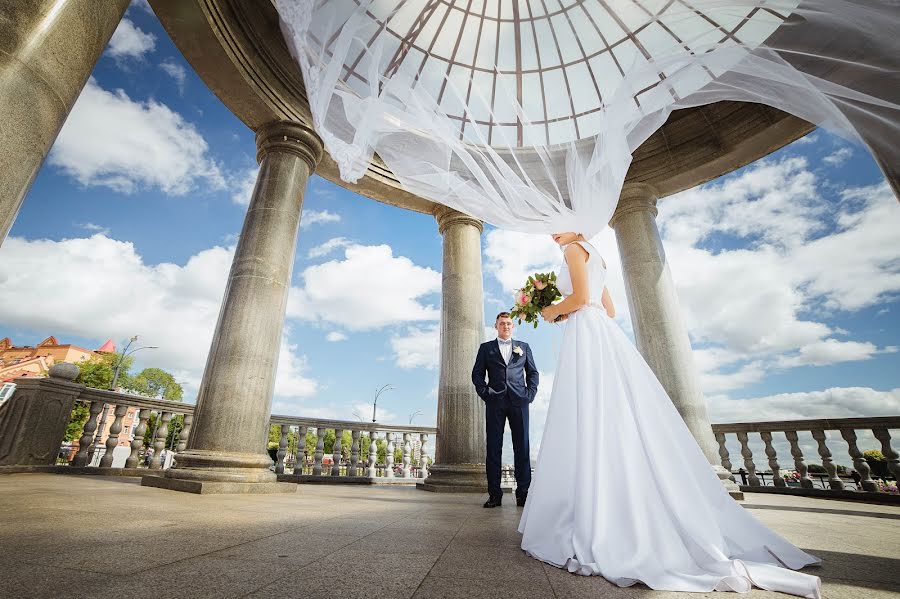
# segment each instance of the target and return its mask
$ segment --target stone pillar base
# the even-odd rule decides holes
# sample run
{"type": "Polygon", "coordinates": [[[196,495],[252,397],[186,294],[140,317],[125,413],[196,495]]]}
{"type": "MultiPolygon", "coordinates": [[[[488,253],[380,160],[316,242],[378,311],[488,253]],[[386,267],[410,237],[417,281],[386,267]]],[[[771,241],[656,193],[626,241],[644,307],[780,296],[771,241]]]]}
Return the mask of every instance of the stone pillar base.
{"type": "Polygon", "coordinates": [[[422,482],[416,485],[418,489],[431,492],[448,492],[487,493],[487,482],[484,464],[458,464],[446,465],[434,464],[429,471],[429,476],[422,482]]]}
{"type": "Polygon", "coordinates": [[[732,474],[721,465],[714,465],[713,469],[719,478],[726,490],[733,499],[740,501],[744,499],[744,495],[740,488],[732,478],[731,480],[732,474]]]}
{"type": "Polygon", "coordinates": [[[197,494],[262,494],[295,493],[298,488],[296,484],[273,482],[253,483],[210,481],[189,480],[159,476],[147,475],[141,478],[141,485],[151,487],[197,494]]]}

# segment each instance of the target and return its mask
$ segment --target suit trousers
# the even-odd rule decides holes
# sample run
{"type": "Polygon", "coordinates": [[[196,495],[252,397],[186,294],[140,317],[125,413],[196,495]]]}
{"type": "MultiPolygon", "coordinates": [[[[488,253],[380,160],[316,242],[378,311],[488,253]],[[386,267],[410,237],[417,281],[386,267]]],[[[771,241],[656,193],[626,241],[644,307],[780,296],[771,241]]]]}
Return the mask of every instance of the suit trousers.
{"type": "Polygon", "coordinates": [[[505,424],[509,422],[513,445],[515,476],[517,485],[516,496],[521,497],[527,494],[531,479],[531,466],[528,430],[529,424],[529,404],[524,400],[521,405],[513,405],[507,396],[486,401],[486,429],[487,447],[486,470],[489,495],[494,498],[502,496],[501,485],[501,466],[503,439],[505,424]]]}

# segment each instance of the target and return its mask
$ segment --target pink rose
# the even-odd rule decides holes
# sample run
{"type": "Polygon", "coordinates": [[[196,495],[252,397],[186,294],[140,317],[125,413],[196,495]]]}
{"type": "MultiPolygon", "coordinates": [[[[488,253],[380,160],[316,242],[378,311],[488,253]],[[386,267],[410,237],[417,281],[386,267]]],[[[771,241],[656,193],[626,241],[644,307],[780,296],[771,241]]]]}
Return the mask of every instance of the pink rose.
{"type": "Polygon", "coordinates": [[[534,287],[538,290],[542,290],[546,287],[546,283],[545,283],[539,279],[536,279],[534,283],[534,287]]]}
{"type": "Polygon", "coordinates": [[[520,296],[519,301],[520,305],[524,306],[530,303],[531,299],[531,296],[523,292],[520,296]]]}

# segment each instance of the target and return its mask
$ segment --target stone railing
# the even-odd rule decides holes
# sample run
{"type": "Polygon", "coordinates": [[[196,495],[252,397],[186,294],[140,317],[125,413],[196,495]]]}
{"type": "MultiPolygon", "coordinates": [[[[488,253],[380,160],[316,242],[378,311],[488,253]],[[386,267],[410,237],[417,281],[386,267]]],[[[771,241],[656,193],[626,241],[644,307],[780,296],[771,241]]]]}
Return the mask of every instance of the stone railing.
{"type": "Polygon", "coordinates": [[[275,470],[280,480],[303,482],[365,482],[370,479],[385,479],[378,482],[411,482],[428,477],[427,447],[437,434],[434,427],[407,426],[272,415],[271,424],[280,426],[280,439],[275,461],[275,470]],[[325,453],[325,439],[328,431],[334,431],[334,440],[330,454],[325,453]],[[311,451],[306,450],[306,438],[309,433],[315,433],[315,444],[311,451]],[[379,440],[383,441],[385,458],[382,463],[377,460],[379,440]],[[293,452],[289,448],[291,436],[296,439],[293,452]],[[350,431],[349,444],[344,437],[344,431],[350,431]],[[396,449],[400,449],[400,460],[395,460],[396,449]]]}
{"type": "MultiPolygon", "coordinates": [[[[55,471],[74,471],[99,474],[140,475],[142,471],[168,468],[187,445],[195,409],[191,404],[90,388],[73,382],[78,368],[65,364],[52,367],[50,377],[41,379],[18,379],[15,393],[0,409],[0,471],[18,471],[56,466],[55,471]],[[77,402],[87,406],[89,414],[78,443],[64,444],[63,440],[73,407],[77,402]],[[152,421],[153,426],[149,447],[144,447],[144,438],[152,421]],[[181,427],[167,444],[170,428],[175,422],[181,427]]],[[[273,415],[269,424],[280,426],[281,435],[273,466],[280,480],[299,482],[377,482],[414,484],[428,475],[427,449],[437,436],[434,427],[405,426],[273,415]],[[336,434],[331,454],[324,454],[324,442],[329,430],[336,434]],[[309,432],[316,434],[314,451],[306,452],[306,437],[309,432]],[[377,461],[378,447],[386,444],[384,462],[377,461]],[[343,443],[343,431],[351,431],[350,444],[343,443]],[[398,447],[401,457],[395,464],[394,454],[398,447]]]]}
{"type": "Polygon", "coordinates": [[[900,478],[900,455],[892,448],[890,431],[900,429],[900,416],[886,417],[827,419],[718,424],[712,426],[718,445],[722,466],[733,473],[744,491],[759,492],[794,493],[810,495],[852,497],[860,492],[864,494],[886,493],[886,485],[895,484],[900,478]],[[871,468],[858,445],[857,431],[872,431],[885,460],[885,473],[873,479],[871,468]],[[856,476],[849,472],[841,474],[828,445],[829,432],[838,433],[844,442],[856,476]],[[816,444],[818,457],[825,472],[820,474],[811,474],[807,465],[808,458],[803,454],[799,434],[808,432],[816,444]],[[761,440],[769,472],[758,470],[750,444],[756,434],[761,440]],[[789,476],[779,460],[775,446],[782,436],[788,445],[793,466],[789,476]],[[734,434],[740,446],[740,458],[742,465],[735,469],[726,446],[727,436],[734,434]]]}

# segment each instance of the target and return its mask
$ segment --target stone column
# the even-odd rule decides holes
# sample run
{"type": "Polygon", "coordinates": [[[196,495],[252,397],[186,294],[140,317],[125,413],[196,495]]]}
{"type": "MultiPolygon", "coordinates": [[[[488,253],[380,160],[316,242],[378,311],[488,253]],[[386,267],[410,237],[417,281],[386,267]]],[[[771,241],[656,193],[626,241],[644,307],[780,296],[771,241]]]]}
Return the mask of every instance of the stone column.
{"type": "Polygon", "coordinates": [[[418,486],[429,491],[461,491],[486,492],[487,486],[484,469],[486,447],[484,404],[477,395],[471,381],[471,371],[484,332],[483,289],[481,262],[481,243],[482,223],[471,217],[440,205],[434,212],[443,240],[442,297],[441,308],[440,359],[435,460],[428,477],[418,486]]]}
{"type": "Polygon", "coordinates": [[[305,186],[322,155],[322,142],[311,129],[295,123],[277,122],[259,129],[256,136],[260,169],[229,276],[219,317],[199,392],[197,406],[186,450],[178,454],[177,466],[167,471],[166,478],[144,477],[143,484],[193,492],[273,492],[279,490],[266,448],[275,376],[305,186]]]}
{"type": "Polygon", "coordinates": [[[615,231],[621,258],[626,290],[637,347],[661,383],[710,463],[729,491],[738,492],[736,484],[730,480],[730,474],[721,466],[698,375],[693,362],[690,342],[655,219],[657,214],[656,193],[652,187],[642,184],[627,184],[623,190],[616,210],[610,222],[615,231]]]}
{"type": "Polygon", "coordinates": [[[0,130],[0,245],[6,237],[24,198],[65,120],[128,6],[130,0],[0,0],[0,119],[4,123],[0,130]]]}

